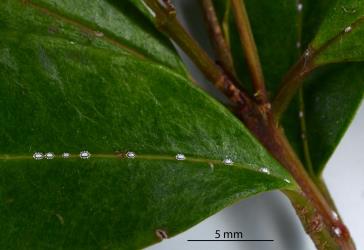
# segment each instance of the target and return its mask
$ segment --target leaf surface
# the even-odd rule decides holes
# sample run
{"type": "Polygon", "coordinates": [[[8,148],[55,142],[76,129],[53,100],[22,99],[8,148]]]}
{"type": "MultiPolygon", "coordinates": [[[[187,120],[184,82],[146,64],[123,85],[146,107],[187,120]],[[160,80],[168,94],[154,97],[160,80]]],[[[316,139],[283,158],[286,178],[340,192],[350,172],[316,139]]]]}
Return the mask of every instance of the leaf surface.
{"type": "Polygon", "coordinates": [[[309,152],[314,173],[320,174],[351,122],[359,105],[362,101],[364,90],[364,79],[361,73],[364,68],[363,63],[352,63],[350,64],[343,64],[333,65],[323,68],[316,72],[305,84],[307,84],[304,91],[305,99],[306,127],[309,132],[306,136],[309,147],[309,152]]]}
{"type": "Polygon", "coordinates": [[[357,61],[363,61],[364,57],[364,46],[363,42],[364,34],[364,2],[355,0],[338,0],[328,5],[328,10],[319,29],[317,34],[311,44],[311,47],[315,50],[321,50],[315,59],[315,63],[319,65],[338,62],[357,61]]]}
{"type": "Polygon", "coordinates": [[[141,12],[127,1],[110,2],[98,0],[62,1],[49,0],[27,1],[4,0],[0,2],[0,142],[0,249],[136,249],[157,242],[156,230],[164,230],[170,237],[185,230],[223,208],[241,199],[264,191],[281,188],[295,188],[289,175],[266,151],[237,119],[227,110],[188,81],[185,70],[169,42],[157,32],[141,12]],[[39,160],[32,159],[34,152],[53,152],[56,158],[39,160]],[[80,159],[79,153],[86,150],[92,155],[89,159],[80,159]],[[178,162],[175,157],[182,152],[187,159],[178,162]],[[125,152],[135,152],[136,158],[128,158],[125,152]],[[70,152],[71,158],[62,158],[62,152],[70,152]],[[229,158],[234,165],[224,165],[223,160],[229,158]]]}

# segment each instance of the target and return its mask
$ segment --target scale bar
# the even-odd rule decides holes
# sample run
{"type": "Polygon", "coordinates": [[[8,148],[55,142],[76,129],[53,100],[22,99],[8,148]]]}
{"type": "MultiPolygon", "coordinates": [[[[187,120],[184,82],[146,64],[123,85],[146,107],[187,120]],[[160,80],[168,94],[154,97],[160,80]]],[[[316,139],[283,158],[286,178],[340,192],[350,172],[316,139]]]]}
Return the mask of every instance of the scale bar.
{"type": "Polygon", "coordinates": [[[201,239],[203,240],[188,240],[186,241],[191,241],[195,242],[199,241],[203,242],[214,241],[239,241],[254,242],[272,242],[275,240],[248,240],[250,239],[242,240],[205,240],[201,239]]]}

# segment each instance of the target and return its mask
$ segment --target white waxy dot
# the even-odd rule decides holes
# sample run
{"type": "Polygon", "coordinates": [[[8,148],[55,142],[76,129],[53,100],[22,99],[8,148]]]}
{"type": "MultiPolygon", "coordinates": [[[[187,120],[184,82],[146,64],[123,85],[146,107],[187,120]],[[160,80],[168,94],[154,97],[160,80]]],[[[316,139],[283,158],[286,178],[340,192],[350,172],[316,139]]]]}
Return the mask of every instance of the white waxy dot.
{"type": "Polygon", "coordinates": [[[104,35],[104,33],[100,31],[96,31],[95,34],[96,37],[103,37],[104,35]]]}
{"type": "Polygon", "coordinates": [[[36,160],[42,160],[44,157],[43,153],[39,152],[37,152],[33,154],[33,158],[36,160]]]}
{"type": "Polygon", "coordinates": [[[91,155],[88,151],[81,151],[80,154],[80,158],[83,159],[88,159],[92,156],[91,155]]]}
{"type": "Polygon", "coordinates": [[[48,152],[45,154],[45,158],[49,160],[54,159],[55,156],[53,152],[48,152]]]}
{"type": "Polygon", "coordinates": [[[299,117],[302,118],[303,118],[304,115],[302,111],[299,112],[299,117]]]}
{"type": "Polygon", "coordinates": [[[291,181],[287,179],[285,179],[283,180],[287,183],[291,183],[291,181]]]}
{"type": "Polygon", "coordinates": [[[348,33],[352,31],[352,28],[353,27],[349,26],[345,28],[344,31],[346,33],[348,33]]]}
{"type": "Polygon", "coordinates": [[[266,167],[262,167],[262,169],[261,167],[259,171],[263,173],[270,174],[270,170],[267,168],[266,167]]]}
{"type": "Polygon", "coordinates": [[[296,48],[301,48],[301,42],[298,41],[296,44],[296,48]]]}
{"type": "Polygon", "coordinates": [[[332,211],[332,215],[334,219],[334,220],[338,220],[339,219],[338,214],[334,211],[332,211]]]}
{"type": "Polygon", "coordinates": [[[127,152],[126,154],[127,158],[134,159],[136,156],[137,155],[133,152],[127,152]]]}
{"type": "Polygon", "coordinates": [[[334,227],[332,231],[333,231],[333,234],[337,237],[341,237],[342,233],[342,230],[338,227],[334,227]]]}
{"type": "Polygon", "coordinates": [[[234,162],[229,158],[227,158],[223,160],[223,164],[228,165],[233,165],[234,162]]]}
{"type": "Polygon", "coordinates": [[[70,153],[66,152],[65,151],[62,155],[62,157],[66,159],[70,157],[71,156],[70,153]]]}
{"type": "Polygon", "coordinates": [[[185,155],[181,154],[177,154],[176,156],[176,160],[182,161],[186,159],[185,155]]]}
{"type": "Polygon", "coordinates": [[[303,5],[304,4],[300,3],[298,4],[297,5],[297,9],[300,13],[303,9],[303,5]]]}
{"type": "Polygon", "coordinates": [[[309,57],[311,53],[309,49],[306,49],[304,53],[304,55],[305,57],[309,57]]]}

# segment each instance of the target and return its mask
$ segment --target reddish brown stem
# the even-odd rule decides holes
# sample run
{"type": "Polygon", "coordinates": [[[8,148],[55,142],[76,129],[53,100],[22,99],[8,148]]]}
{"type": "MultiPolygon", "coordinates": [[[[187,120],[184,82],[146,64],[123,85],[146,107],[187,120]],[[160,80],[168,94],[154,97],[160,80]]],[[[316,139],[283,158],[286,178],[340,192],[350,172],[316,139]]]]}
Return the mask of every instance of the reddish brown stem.
{"type": "Polygon", "coordinates": [[[280,128],[276,127],[276,123],[270,113],[266,115],[259,114],[259,109],[252,113],[251,109],[249,113],[243,109],[238,111],[237,115],[242,119],[245,124],[256,136],[260,141],[271,153],[292,175],[301,188],[307,198],[310,199],[320,217],[329,230],[331,230],[337,244],[343,249],[351,250],[355,249],[346,226],[342,222],[333,211],[328,202],[306,172],[303,166],[286,139],[284,134],[280,128]]]}
{"type": "Polygon", "coordinates": [[[213,5],[212,0],[201,0],[202,6],[204,11],[205,17],[209,32],[210,36],[212,42],[217,56],[221,66],[223,67],[224,71],[228,72],[231,75],[235,75],[234,70],[233,61],[231,53],[227,43],[226,42],[223,33],[216,15],[215,9],[213,5]]]}
{"type": "Polygon", "coordinates": [[[284,191],[285,195],[291,200],[292,205],[295,209],[298,216],[302,222],[306,233],[310,235],[317,248],[321,250],[339,250],[344,249],[334,241],[328,240],[332,238],[332,231],[324,225],[321,215],[317,211],[311,204],[306,202],[307,199],[304,194],[299,193],[290,191],[284,191]]]}
{"type": "Polygon", "coordinates": [[[246,102],[252,102],[251,98],[245,91],[239,90],[233,80],[224,73],[207,54],[187,32],[178,21],[175,16],[175,12],[171,12],[160,4],[160,2],[156,0],[144,0],[148,5],[156,14],[156,26],[178,44],[193,60],[196,65],[212,83],[229,97],[233,104],[240,105],[245,105],[246,102]]]}

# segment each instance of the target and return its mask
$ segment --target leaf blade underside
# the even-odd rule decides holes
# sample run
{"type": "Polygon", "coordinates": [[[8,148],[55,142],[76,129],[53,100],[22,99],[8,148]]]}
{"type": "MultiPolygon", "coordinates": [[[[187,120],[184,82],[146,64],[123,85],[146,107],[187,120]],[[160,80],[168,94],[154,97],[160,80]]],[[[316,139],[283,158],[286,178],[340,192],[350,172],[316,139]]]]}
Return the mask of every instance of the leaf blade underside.
{"type": "Polygon", "coordinates": [[[0,2],[0,104],[2,108],[0,112],[0,248],[37,249],[111,248],[136,249],[159,241],[154,230],[162,229],[172,236],[188,228],[230,204],[257,193],[280,188],[295,188],[289,175],[266,151],[238,120],[227,110],[188,81],[184,68],[168,41],[158,34],[147,20],[141,24],[133,19],[144,17],[135,9],[126,9],[129,3],[98,1],[17,1],[9,0],[0,2]],[[56,153],[56,159],[37,161],[31,158],[35,151],[56,153]],[[91,152],[91,159],[83,160],[76,155],[83,150],[91,152]],[[176,161],[175,156],[178,152],[186,155],[186,161],[176,161]],[[235,162],[232,166],[223,165],[222,160],[228,157],[235,162]],[[135,151],[136,159],[124,158],[127,151],[135,151]],[[70,152],[72,157],[66,160],[61,157],[62,152],[70,152]],[[260,172],[267,168],[270,174],[260,172]]]}

